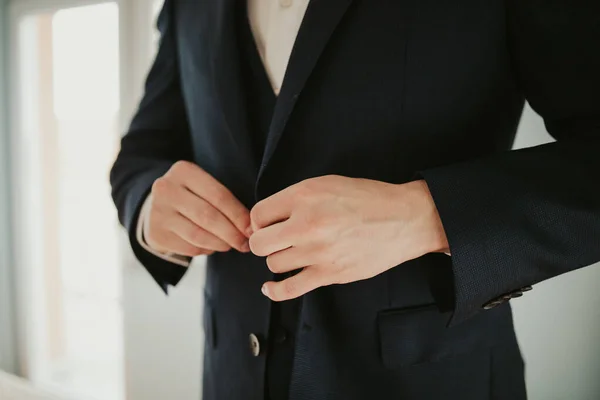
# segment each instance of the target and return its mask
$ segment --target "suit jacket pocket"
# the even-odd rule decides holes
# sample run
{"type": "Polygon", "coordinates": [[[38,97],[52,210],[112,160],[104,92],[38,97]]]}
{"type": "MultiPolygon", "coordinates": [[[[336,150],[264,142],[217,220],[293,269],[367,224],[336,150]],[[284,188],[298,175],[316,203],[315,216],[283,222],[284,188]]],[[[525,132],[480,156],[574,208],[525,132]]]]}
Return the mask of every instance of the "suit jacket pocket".
{"type": "Polygon", "coordinates": [[[507,340],[514,339],[514,331],[512,325],[512,315],[508,306],[503,306],[483,313],[449,329],[447,324],[451,316],[451,312],[441,313],[435,304],[399,309],[384,310],[379,313],[377,320],[379,329],[381,358],[384,365],[389,368],[396,368],[437,361],[493,346],[498,343],[507,340]]]}

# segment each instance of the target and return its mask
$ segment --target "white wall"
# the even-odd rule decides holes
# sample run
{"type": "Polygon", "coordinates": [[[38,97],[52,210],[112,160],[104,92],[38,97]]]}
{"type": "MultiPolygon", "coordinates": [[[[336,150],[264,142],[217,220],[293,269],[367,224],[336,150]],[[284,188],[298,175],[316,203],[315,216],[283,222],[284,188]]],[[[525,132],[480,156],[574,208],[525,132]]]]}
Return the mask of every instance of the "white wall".
{"type": "MultiPolygon", "coordinates": [[[[527,292],[523,297],[512,301],[514,311],[517,334],[526,363],[526,375],[530,400],[600,400],[600,302],[600,267],[596,265],[537,284],[531,292],[527,292]]],[[[515,147],[526,147],[551,141],[551,137],[547,134],[541,118],[528,107],[522,120],[515,147]]]]}
{"type": "Polygon", "coordinates": [[[170,291],[168,298],[144,269],[132,259],[124,270],[123,285],[125,347],[126,395],[127,400],[162,400],[167,399],[190,400],[201,400],[201,376],[203,335],[201,313],[205,272],[204,259],[197,259],[178,286],[170,291]]]}

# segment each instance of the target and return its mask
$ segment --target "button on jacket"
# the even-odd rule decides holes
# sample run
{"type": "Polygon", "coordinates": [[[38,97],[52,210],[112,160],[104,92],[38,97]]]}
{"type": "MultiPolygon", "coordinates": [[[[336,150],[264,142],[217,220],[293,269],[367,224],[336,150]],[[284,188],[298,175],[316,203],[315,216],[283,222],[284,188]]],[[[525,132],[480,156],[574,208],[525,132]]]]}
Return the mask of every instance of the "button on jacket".
{"type": "MultiPolygon", "coordinates": [[[[321,288],[301,297],[289,390],[289,400],[430,399],[525,399],[523,364],[515,338],[509,300],[536,283],[600,261],[600,75],[598,3],[589,1],[489,0],[426,1],[318,0],[310,1],[291,51],[260,160],[252,144],[236,34],[236,0],[205,1],[167,0],[158,22],[163,40],[147,81],[145,95],[125,137],[111,174],[114,199],[137,257],[164,290],[180,281],[186,269],[147,252],[135,239],[137,217],[152,183],[180,159],[195,162],[227,187],[248,207],[292,184],[311,177],[333,174],[399,183],[425,178],[444,224],[452,256],[432,254],[407,262],[369,280],[321,288]],[[556,143],[510,152],[525,98],[543,118],[556,143]]],[[[233,251],[208,257],[204,319],[205,337],[204,400],[264,400],[272,304],[260,292],[261,285],[273,277],[262,258],[233,251]],[[258,357],[249,337],[258,339],[258,357]]]]}

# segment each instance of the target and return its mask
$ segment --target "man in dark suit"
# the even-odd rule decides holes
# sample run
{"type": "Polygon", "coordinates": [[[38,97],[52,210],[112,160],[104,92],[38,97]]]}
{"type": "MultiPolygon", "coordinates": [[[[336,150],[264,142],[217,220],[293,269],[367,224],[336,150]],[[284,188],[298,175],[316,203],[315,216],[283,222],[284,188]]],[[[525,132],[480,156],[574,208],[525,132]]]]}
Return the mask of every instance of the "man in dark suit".
{"type": "Polygon", "coordinates": [[[530,289],[532,284],[600,261],[600,27],[598,2],[576,0],[397,0],[221,0],[217,1],[167,0],[158,22],[163,37],[142,100],[111,173],[113,195],[122,222],[129,231],[134,252],[165,292],[182,278],[191,256],[208,254],[204,324],[205,336],[204,400],[405,399],[524,400],[524,367],[514,333],[509,300],[530,289]],[[525,98],[543,118],[556,143],[510,152],[525,98]]]}

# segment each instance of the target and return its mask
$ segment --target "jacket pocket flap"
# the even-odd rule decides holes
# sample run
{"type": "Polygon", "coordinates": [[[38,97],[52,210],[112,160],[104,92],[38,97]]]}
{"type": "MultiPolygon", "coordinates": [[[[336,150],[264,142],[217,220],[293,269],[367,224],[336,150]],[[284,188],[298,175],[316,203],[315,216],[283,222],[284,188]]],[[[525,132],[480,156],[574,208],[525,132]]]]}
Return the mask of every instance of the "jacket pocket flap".
{"type": "Polygon", "coordinates": [[[509,307],[505,311],[508,315],[500,315],[496,312],[490,312],[484,313],[449,329],[447,324],[451,316],[451,312],[441,313],[435,304],[411,308],[381,311],[378,315],[378,323],[380,338],[380,348],[383,364],[389,368],[395,368],[437,361],[467,353],[494,345],[504,338],[515,337],[512,328],[512,321],[509,307]]]}

